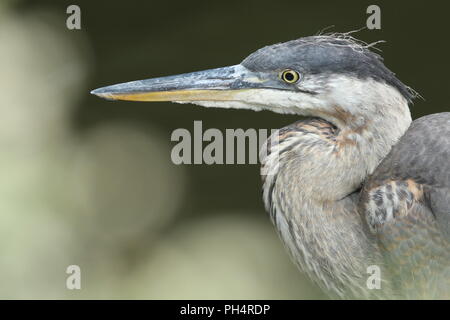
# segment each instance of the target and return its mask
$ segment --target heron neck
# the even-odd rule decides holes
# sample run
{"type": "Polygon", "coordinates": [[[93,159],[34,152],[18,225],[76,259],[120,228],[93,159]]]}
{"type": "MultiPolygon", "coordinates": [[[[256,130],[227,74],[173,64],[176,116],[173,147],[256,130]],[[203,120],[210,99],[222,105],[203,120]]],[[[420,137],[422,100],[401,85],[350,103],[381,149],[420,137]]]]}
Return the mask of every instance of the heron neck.
{"type": "Polygon", "coordinates": [[[406,101],[402,104],[392,105],[372,106],[374,110],[381,110],[366,117],[356,115],[351,118],[337,109],[336,114],[324,113],[322,119],[314,118],[303,120],[285,128],[274,134],[279,140],[277,146],[269,145],[271,152],[262,161],[264,177],[263,196],[266,207],[279,233],[295,262],[324,288],[341,296],[348,295],[348,290],[357,294],[368,293],[365,289],[365,276],[369,265],[382,265],[382,260],[374,240],[362,220],[358,211],[359,189],[368,175],[372,173],[381,161],[409,127],[411,119],[406,101]]]}

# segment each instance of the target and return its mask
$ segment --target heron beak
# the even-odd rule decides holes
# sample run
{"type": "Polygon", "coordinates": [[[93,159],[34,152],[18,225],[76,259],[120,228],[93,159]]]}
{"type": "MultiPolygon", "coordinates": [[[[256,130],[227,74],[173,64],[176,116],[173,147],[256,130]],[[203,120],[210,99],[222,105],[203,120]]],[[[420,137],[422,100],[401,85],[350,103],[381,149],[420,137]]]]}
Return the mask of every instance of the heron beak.
{"type": "Polygon", "coordinates": [[[230,101],[235,99],[237,93],[245,90],[264,87],[264,80],[261,79],[261,75],[251,71],[241,65],[232,66],[171,76],[129,82],[109,86],[93,90],[91,93],[100,97],[112,100],[143,101],[230,101]]]}

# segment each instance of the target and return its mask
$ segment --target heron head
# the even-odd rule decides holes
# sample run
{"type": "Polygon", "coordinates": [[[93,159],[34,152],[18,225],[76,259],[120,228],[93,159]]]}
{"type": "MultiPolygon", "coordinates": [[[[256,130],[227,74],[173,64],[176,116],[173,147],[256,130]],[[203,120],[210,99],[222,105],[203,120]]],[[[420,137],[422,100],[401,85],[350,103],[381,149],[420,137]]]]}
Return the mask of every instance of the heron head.
{"type": "Polygon", "coordinates": [[[413,98],[411,90],[396,78],[394,73],[385,67],[380,56],[370,50],[368,46],[345,34],[306,37],[265,47],[253,53],[237,65],[178,75],[122,83],[93,90],[92,93],[101,97],[114,100],[151,101],[171,101],[181,103],[191,103],[209,107],[214,107],[258,110],[269,110],[275,112],[314,116],[320,116],[337,124],[349,115],[355,118],[360,114],[367,113],[376,110],[369,110],[371,105],[370,100],[377,101],[388,99],[400,100],[407,103],[413,98]]]}

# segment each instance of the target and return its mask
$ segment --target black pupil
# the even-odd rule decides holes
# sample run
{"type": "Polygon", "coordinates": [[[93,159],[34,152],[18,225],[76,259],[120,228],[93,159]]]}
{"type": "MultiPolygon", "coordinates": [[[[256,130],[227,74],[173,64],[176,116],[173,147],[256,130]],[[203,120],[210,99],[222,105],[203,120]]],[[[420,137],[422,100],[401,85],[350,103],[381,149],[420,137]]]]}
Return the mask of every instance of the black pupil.
{"type": "Polygon", "coordinates": [[[293,73],[291,72],[286,72],[284,76],[286,81],[293,81],[294,79],[295,78],[293,73]]]}

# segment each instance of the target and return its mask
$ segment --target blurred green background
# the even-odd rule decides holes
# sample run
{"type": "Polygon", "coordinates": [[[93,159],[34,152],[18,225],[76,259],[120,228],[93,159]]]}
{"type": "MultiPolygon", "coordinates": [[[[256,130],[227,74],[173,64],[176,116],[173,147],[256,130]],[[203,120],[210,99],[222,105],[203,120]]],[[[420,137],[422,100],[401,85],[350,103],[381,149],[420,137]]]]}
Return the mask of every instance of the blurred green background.
{"type": "Polygon", "coordinates": [[[173,165],[170,158],[172,131],[178,128],[192,129],[194,120],[203,120],[203,128],[278,128],[295,121],[295,117],[262,112],[211,109],[166,103],[108,102],[89,95],[91,89],[115,83],[236,64],[250,53],[265,45],[314,34],[331,25],[329,31],[344,32],[365,27],[367,5],[378,4],[382,10],[382,30],[363,30],[355,36],[367,42],[387,40],[380,46],[387,66],[397,73],[400,79],[418,91],[426,100],[417,100],[412,109],[413,117],[448,110],[448,14],[442,4],[400,2],[346,1],[342,2],[322,1],[55,1],[8,0],[0,3],[0,86],[1,90],[0,165],[0,298],[101,298],[164,299],[168,298],[295,299],[326,298],[291,264],[262,206],[258,165],[173,165]],[[82,274],[82,290],[67,290],[65,269],[72,264],[80,265],[82,274]],[[71,3],[81,6],[82,30],[67,30],[66,9],[71,3]]]}

